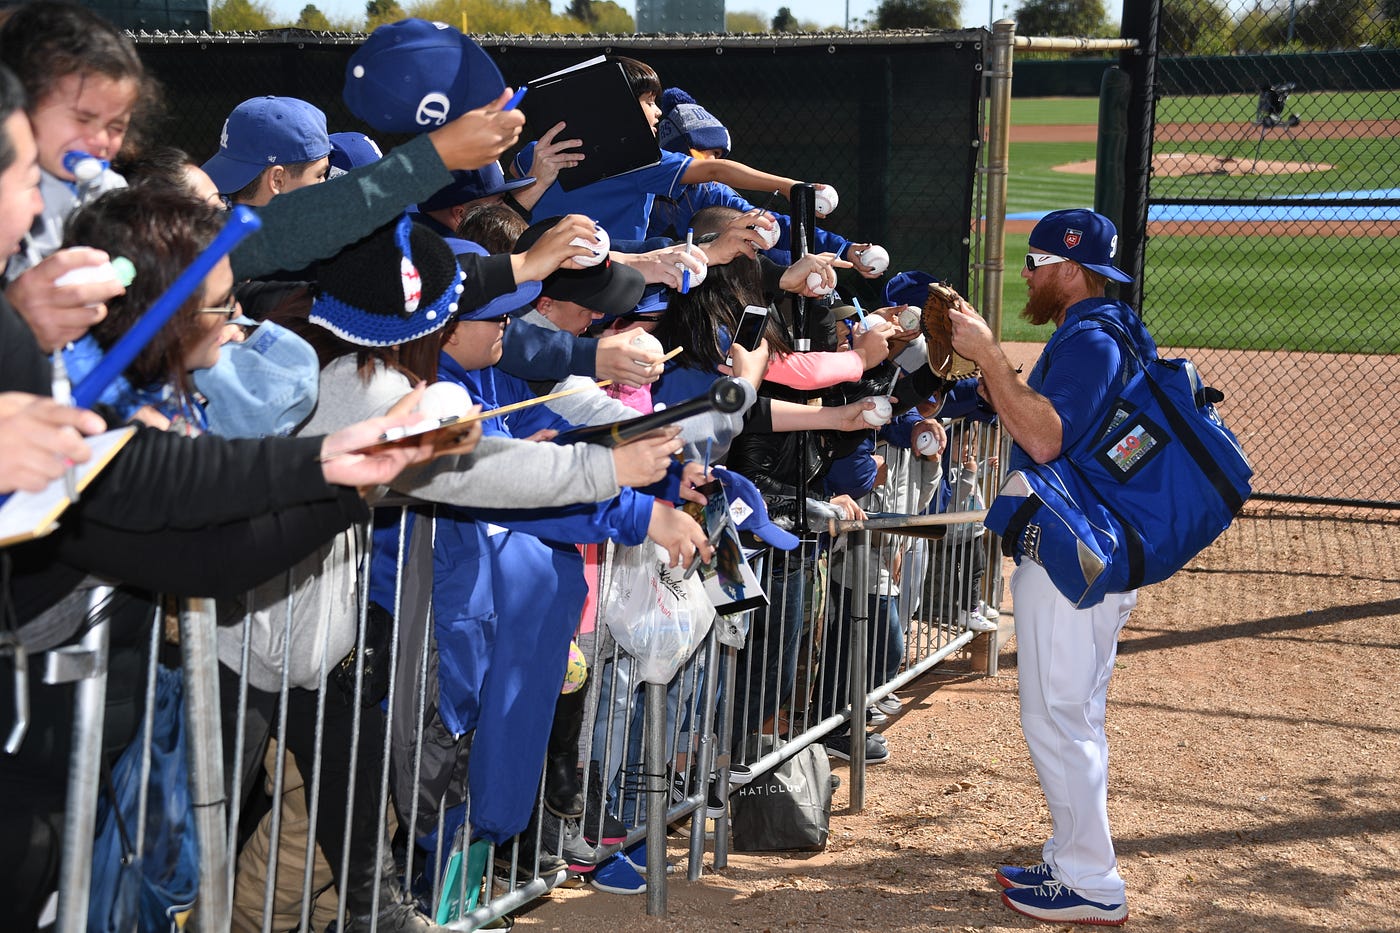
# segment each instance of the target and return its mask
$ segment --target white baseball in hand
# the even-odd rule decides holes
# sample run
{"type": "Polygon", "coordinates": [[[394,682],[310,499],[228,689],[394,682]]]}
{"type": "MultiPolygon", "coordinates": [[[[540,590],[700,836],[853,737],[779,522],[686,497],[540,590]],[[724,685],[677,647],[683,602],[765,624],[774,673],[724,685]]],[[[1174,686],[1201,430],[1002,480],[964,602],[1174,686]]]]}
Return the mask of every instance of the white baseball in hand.
{"type": "Polygon", "coordinates": [[[659,340],[647,332],[643,331],[636,334],[630,341],[630,346],[643,350],[658,353],[663,353],[663,347],[659,340]]]}
{"type": "Polygon", "coordinates": [[[440,419],[448,417],[461,417],[466,414],[472,403],[469,393],[463,386],[451,382],[437,382],[427,387],[417,406],[417,412],[428,419],[440,419]]]}
{"type": "Polygon", "coordinates": [[[590,267],[598,265],[606,258],[610,250],[610,238],[604,229],[596,225],[596,241],[591,241],[584,237],[576,237],[571,240],[571,245],[583,247],[590,250],[590,255],[573,257],[575,263],[581,267],[590,267]]]}
{"type": "Polygon", "coordinates": [[[873,245],[857,253],[861,263],[876,274],[883,274],[888,268],[890,260],[888,252],[882,247],[878,245],[873,245]]]}
{"type": "Polygon", "coordinates": [[[704,281],[707,276],[707,267],[702,260],[699,271],[689,270],[688,267],[681,263],[675,263],[678,272],[684,277],[685,272],[689,271],[689,287],[694,288],[700,285],[704,281]]]}
{"type": "Polygon", "coordinates": [[[819,216],[824,217],[830,215],[839,205],[839,194],[833,186],[826,185],[816,188],[814,199],[815,212],[819,216]]]}
{"type": "Polygon", "coordinates": [[[806,283],[808,288],[814,295],[821,296],[827,295],[833,290],[834,286],[825,283],[823,276],[818,272],[812,272],[807,276],[806,283]]]}
{"type": "Polygon", "coordinates": [[[919,433],[914,440],[915,448],[918,454],[924,456],[933,456],[938,452],[939,444],[937,437],[932,431],[925,431],[919,433]]]}
{"type": "Polygon", "coordinates": [[[771,228],[765,228],[757,225],[753,225],[749,228],[756,232],[765,244],[764,249],[771,249],[775,247],[779,240],[781,235],[781,230],[775,221],[771,228]]]}
{"type": "Polygon", "coordinates": [[[907,331],[920,330],[922,319],[921,311],[913,307],[905,307],[898,313],[897,318],[899,326],[903,331],[907,331]]]}
{"type": "Polygon", "coordinates": [[[889,398],[881,395],[867,399],[875,404],[874,409],[867,409],[862,412],[863,419],[873,427],[879,427],[888,423],[892,417],[892,408],[889,398]]]}

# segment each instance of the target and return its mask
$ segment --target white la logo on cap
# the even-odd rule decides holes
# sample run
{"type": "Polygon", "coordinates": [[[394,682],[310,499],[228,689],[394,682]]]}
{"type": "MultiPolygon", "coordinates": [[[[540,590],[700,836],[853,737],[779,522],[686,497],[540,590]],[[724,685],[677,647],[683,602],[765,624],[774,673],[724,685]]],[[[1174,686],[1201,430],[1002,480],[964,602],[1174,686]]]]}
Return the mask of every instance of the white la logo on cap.
{"type": "Polygon", "coordinates": [[[1118,235],[1116,234],[1111,237],[1109,252],[1109,259],[1113,258],[1116,254],[1116,250],[1118,243],[1118,235]]]}
{"type": "Polygon", "coordinates": [[[423,96],[418,104],[415,119],[419,125],[443,125],[446,121],[451,102],[446,95],[440,92],[434,91],[423,96]]]}
{"type": "Polygon", "coordinates": [[[229,144],[228,131],[228,119],[226,119],[223,124],[220,137],[220,149],[227,149],[229,144]]]}

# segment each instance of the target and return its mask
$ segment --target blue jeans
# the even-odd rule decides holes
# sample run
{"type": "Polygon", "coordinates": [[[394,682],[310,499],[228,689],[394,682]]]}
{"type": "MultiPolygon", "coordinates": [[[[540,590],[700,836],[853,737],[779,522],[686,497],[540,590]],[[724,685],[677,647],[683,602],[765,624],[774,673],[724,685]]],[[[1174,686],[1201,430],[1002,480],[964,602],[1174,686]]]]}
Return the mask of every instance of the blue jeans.
{"type": "Polygon", "coordinates": [[[733,746],[736,751],[741,748],[745,737],[759,732],[767,719],[775,715],[793,692],[809,593],[812,585],[816,556],[815,550],[808,547],[792,552],[773,552],[769,559],[772,569],[767,588],[770,605],[754,612],[747,645],[737,653],[735,709],[733,731],[733,746]]]}
{"type": "MultiPolygon", "coordinates": [[[[832,587],[832,594],[838,605],[825,629],[821,669],[819,714],[823,719],[846,707],[848,699],[850,624],[852,605],[852,591],[835,582],[832,587]]],[[[867,690],[886,682],[896,675],[904,653],[904,634],[899,622],[897,596],[871,596],[867,599],[867,690]]]]}

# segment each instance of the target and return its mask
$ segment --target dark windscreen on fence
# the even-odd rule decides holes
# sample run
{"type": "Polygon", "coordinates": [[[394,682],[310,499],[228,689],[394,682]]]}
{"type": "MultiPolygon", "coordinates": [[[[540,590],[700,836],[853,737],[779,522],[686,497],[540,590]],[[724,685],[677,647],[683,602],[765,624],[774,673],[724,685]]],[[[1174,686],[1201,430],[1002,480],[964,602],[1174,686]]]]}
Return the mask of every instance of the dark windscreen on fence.
{"type": "MultiPolygon", "coordinates": [[[[512,87],[608,50],[643,60],[657,69],[664,85],[682,87],[731,129],[734,159],[772,173],[835,186],[842,197],[839,210],[820,226],[859,242],[881,243],[892,255],[891,271],[922,268],[967,288],[984,32],[971,30],[887,43],[835,39],[814,44],[694,37],[687,43],[617,40],[608,46],[564,39],[481,39],[512,87]]],[[[351,38],[285,32],[278,37],[137,38],[143,58],[164,84],[170,115],[161,135],[203,161],[215,150],[224,117],[244,98],[265,94],[298,96],[324,109],[331,130],[370,130],[349,114],[341,99],[345,63],[359,43],[351,38]]],[[[841,281],[868,306],[878,306],[878,286],[845,273],[841,281]]],[[[385,149],[400,139],[376,136],[385,149]]],[[[760,203],[766,192],[743,192],[760,203]]]]}

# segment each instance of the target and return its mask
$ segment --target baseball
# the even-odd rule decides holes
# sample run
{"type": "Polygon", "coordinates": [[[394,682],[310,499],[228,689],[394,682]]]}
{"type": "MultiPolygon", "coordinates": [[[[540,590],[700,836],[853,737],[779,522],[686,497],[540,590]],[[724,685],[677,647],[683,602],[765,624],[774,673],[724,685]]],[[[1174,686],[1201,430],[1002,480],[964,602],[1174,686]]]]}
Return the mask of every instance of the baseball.
{"type": "Polygon", "coordinates": [[[915,448],[918,454],[922,456],[934,456],[938,451],[939,445],[936,435],[930,431],[926,431],[918,433],[914,440],[915,448]]]}
{"type": "Polygon", "coordinates": [[[663,353],[663,348],[661,343],[654,336],[644,331],[635,335],[630,341],[630,345],[645,351],[659,353],[663,353]]]}
{"type": "Polygon", "coordinates": [[[876,274],[882,274],[888,269],[890,258],[888,252],[882,247],[878,245],[873,245],[857,254],[863,264],[876,274]]]}
{"type": "MultiPolygon", "coordinates": [[[[705,279],[707,275],[707,267],[702,260],[701,266],[699,271],[690,271],[689,278],[689,287],[692,288],[698,287],[705,279]]],[[[683,275],[687,271],[687,267],[681,263],[675,263],[677,270],[683,275]]]]}
{"type": "Polygon", "coordinates": [[[921,325],[922,319],[921,313],[918,309],[911,306],[907,306],[898,313],[897,318],[898,324],[901,330],[908,331],[919,330],[921,325]]]}
{"type": "Polygon", "coordinates": [[[824,217],[830,215],[839,205],[839,194],[833,186],[827,185],[815,189],[814,205],[817,216],[824,217]]]}
{"type": "Polygon", "coordinates": [[[873,427],[879,427],[888,423],[892,416],[892,408],[889,398],[884,396],[875,396],[867,400],[874,402],[874,410],[866,410],[862,412],[864,420],[873,427]]]}
{"type": "Polygon", "coordinates": [[[765,228],[755,225],[749,227],[756,232],[763,241],[765,245],[764,249],[770,249],[774,248],[780,239],[781,233],[776,220],[771,228],[765,228]]]}
{"type": "Polygon", "coordinates": [[[417,408],[417,412],[427,418],[443,419],[449,417],[463,417],[472,404],[470,396],[465,388],[455,383],[447,382],[437,382],[426,388],[417,408]]]}
{"type": "Polygon", "coordinates": [[[595,225],[596,233],[596,241],[590,241],[583,237],[576,237],[571,240],[571,245],[583,247],[591,251],[591,255],[573,257],[576,264],[581,267],[590,267],[598,265],[606,258],[610,250],[610,240],[605,230],[600,226],[595,225]]]}
{"type": "Polygon", "coordinates": [[[819,272],[813,272],[808,275],[806,282],[809,290],[814,294],[818,296],[822,296],[828,294],[833,290],[834,286],[825,284],[823,277],[819,272]]]}

